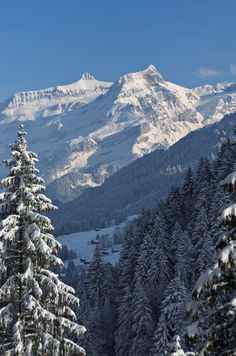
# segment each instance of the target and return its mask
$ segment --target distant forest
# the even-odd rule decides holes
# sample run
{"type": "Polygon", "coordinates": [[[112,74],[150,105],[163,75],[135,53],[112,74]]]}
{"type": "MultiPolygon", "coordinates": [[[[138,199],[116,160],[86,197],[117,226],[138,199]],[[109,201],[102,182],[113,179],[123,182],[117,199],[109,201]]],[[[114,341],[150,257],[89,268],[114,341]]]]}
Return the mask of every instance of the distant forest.
{"type": "Polygon", "coordinates": [[[231,195],[223,189],[220,183],[235,168],[236,146],[231,144],[230,140],[226,140],[220,148],[215,160],[211,162],[208,157],[201,157],[194,175],[190,167],[186,173],[182,186],[173,186],[166,199],[160,202],[155,208],[144,211],[137,220],[129,225],[123,239],[123,245],[119,265],[115,267],[109,264],[104,264],[99,248],[97,247],[92,261],[86,274],[71,261],[66,272],[66,282],[71,283],[76,289],[78,294],[81,298],[81,306],[78,317],[81,322],[88,330],[82,341],[88,355],[97,356],[122,356],[165,355],[166,350],[170,350],[174,341],[175,349],[180,349],[179,340],[176,335],[180,336],[183,348],[190,351],[194,351],[195,344],[186,342],[186,327],[191,321],[191,317],[186,312],[186,306],[191,299],[191,293],[198,278],[213,262],[215,258],[215,245],[222,233],[226,231],[219,218],[221,210],[231,202],[231,195]]]}
{"type": "Polygon", "coordinates": [[[161,151],[157,150],[135,161],[128,166],[122,169],[106,180],[102,186],[92,189],[88,189],[78,198],[70,202],[63,204],[59,204],[59,210],[52,216],[57,235],[80,231],[89,230],[98,227],[103,227],[112,225],[120,222],[130,215],[141,213],[142,209],[155,208],[159,200],[167,197],[172,185],[181,184],[190,165],[195,173],[198,163],[201,156],[207,156],[212,163],[215,158],[220,145],[233,131],[236,115],[233,114],[226,117],[218,123],[192,132],[167,150],[161,151]]]}

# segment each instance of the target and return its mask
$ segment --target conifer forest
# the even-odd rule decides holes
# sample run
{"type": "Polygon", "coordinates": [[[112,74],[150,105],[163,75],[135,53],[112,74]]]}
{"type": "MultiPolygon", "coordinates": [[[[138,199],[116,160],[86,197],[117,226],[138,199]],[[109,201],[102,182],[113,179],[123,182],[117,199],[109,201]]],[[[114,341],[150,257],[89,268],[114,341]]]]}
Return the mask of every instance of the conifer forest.
{"type": "Polygon", "coordinates": [[[37,155],[28,148],[24,126],[20,125],[17,141],[10,145],[11,157],[4,161],[9,173],[1,182],[1,226],[0,236],[1,270],[0,349],[2,355],[86,355],[103,356],[115,355],[119,356],[128,355],[233,355],[236,347],[235,310],[235,266],[236,212],[235,203],[236,181],[236,144],[233,136],[223,142],[213,163],[206,157],[200,158],[196,171],[187,170],[182,185],[173,186],[166,199],[158,203],[154,209],[143,211],[135,220],[128,224],[122,237],[122,247],[118,264],[105,263],[98,243],[95,247],[93,258],[86,270],[75,264],[72,253],[68,261],[63,274],[59,273],[64,263],[58,255],[62,245],[53,237],[53,229],[48,212],[57,209],[45,194],[44,180],[38,176],[37,155]]]}
{"type": "Polygon", "coordinates": [[[0,0],[0,309],[0,356],[236,356],[236,45],[236,0],[118,0],[0,0]]]}

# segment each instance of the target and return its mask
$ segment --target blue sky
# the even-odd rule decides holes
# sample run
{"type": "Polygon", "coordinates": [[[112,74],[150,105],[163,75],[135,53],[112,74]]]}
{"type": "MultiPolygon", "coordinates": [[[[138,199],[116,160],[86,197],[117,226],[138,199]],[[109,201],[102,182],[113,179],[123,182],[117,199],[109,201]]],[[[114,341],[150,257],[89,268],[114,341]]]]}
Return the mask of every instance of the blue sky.
{"type": "Polygon", "coordinates": [[[0,4],[0,99],[3,99],[18,91],[42,88],[77,81],[83,72],[88,71],[99,79],[112,81],[124,73],[143,69],[153,63],[166,79],[190,87],[208,82],[212,83],[227,80],[236,81],[236,20],[236,0],[90,0],[2,0],[0,4]]]}

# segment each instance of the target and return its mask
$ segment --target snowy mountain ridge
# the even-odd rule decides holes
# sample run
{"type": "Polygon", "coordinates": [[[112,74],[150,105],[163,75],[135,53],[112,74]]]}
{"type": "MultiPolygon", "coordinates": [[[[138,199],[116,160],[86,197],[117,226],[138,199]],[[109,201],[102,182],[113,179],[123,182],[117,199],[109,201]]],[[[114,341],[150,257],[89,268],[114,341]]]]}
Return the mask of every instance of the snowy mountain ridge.
{"type": "Polygon", "coordinates": [[[1,139],[0,148],[3,158],[6,154],[6,145],[15,140],[15,131],[19,121],[25,121],[26,129],[30,132],[29,141],[33,150],[38,152],[40,160],[40,168],[47,184],[50,184],[51,194],[62,200],[69,200],[77,196],[87,187],[94,187],[102,184],[106,178],[139,157],[156,149],[166,149],[190,132],[212,123],[219,121],[224,117],[226,113],[236,112],[236,86],[231,83],[221,83],[215,86],[208,85],[193,89],[188,89],[166,81],[153,65],[139,72],[126,74],[117,79],[114,83],[99,81],[86,72],[78,81],[71,84],[40,90],[17,93],[10,99],[0,104],[0,135],[1,139]]]}
{"type": "Polygon", "coordinates": [[[38,117],[47,117],[55,115],[59,115],[67,111],[73,110],[73,106],[77,106],[86,104],[105,92],[112,83],[97,81],[94,77],[88,73],[84,73],[79,80],[73,83],[62,86],[51,87],[43,90],[36,90],[16,93],[12,98],[5,102],[6,107],[2,111],[2,117],[9,122],[17,119],[22,121],[29,120],[34,120],[38,117]]]}

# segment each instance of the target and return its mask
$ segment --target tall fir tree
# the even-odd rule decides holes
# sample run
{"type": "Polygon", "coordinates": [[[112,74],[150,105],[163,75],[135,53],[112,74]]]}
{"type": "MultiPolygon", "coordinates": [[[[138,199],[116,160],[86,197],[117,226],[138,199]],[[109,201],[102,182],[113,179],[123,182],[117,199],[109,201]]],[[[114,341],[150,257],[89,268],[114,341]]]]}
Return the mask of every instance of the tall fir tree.
{"type": "MultiPolygon", "coordinates": [[[[235,293],[236,289],[235,277],[236,273],[236,206],[235,198],[236,186],[236,171],[227,176],[222,183],[226,191],[233,193],[233,204],[224,210],[221,217],[224,225],[228,227],[228,231],[221,236],[217,243],[217,250],[216,259],[213,265],[204,272],[199,278],[195,286],[193,294],[193,299],[190,305],[190,310],[193,315],[193,323],[187,329],[187,337],[189,345],[197,355],[234,355],[236,348],[236,329],[235,327],[236,319],[235,315],[236,305],[235,293]]],[[[236,158],[236,149],[232,144],[232,149],[236,158]]]]}
{"type": "Polygon", "coordinates": [[[131,356],[139,356],[148,355],[151,347],[153,332],[153,326],[152,313],[149,301],[146,295],[146,292],[143,286],[138,281],[134,289],[133,308],[133,316],[132,335],[132,339],[131,341],[132,345],[130,353],[131,356]]]}
{"type": "Polygon", "coordinates": [[[178,236],[178,243],[177,247],[176,256],[177,261],[176,262],[175,269],[176,275],[177,273],[185,286],[188,290],[192,290],[193,286],[195,282],[194,277],[195,275],[192,267],[193,265],[193,258],[194,250],[193,246],[191,233],[187,230],[183,232],[178,236]]]}
{"type": "Polygon", "coordinates": [[[177,221],[179,222],[181,226],[184,222],[184,204],[182,195],[179,187],[177,186],[173,186],[168,196],[167,201],[167,211],[166,218],[169,230],[171,233],[174,226],[177,221]]]}
{"type": "Polygon", "coordinates": [[[205,196],[202,196],[202,202],[201,207],[196,217],[195,226],[193,230],[193,238],[195,242],[194,253],[195,277],[195,281],[203,271],[211,264],[213,260],[214,246],[214,242],[210,232],[209,210],[207,206],[208,204],[207,200],[205,196]]]}
{"type": "Polygon", "coordinates": [[[193,209],[192,198],[193,200],[193,192],[194,186],[193,173],[191,168],[189,167],[186,173],[183,184],[181,194],[182,194],[183,206],[184,220],[184,224],[187,225],[190,221],[192,219],[193,209]]]}
{"type": "Polygon", "coordinates": [[[187,290],[178,275],[171,282],[167,288],[164,295],[164,299],[161,305],[161,312],[158,324],[154,336],[154,343],[152,349],[152,356],[164,356],[173,337],[181,331],[183,327],[185,319],[185,306],[187,301],[188,295],[187,290]]]}
{"type": "Polygon", "coordinates": [[[141,285],[146,288],[144,289],[150,290],[150,283],[148,279],[147,278],[147,274],[148,274],[151,267],[151,257],[155,249],[155,244],[154,244],[152,236],[148,233],[147,233],[143,240],[143,242],[140,249],[140,254],[138,258],[137,265],[135,271],[135,281],[139,281],[140,285],[141,285]]]}
{"type": "Polygon", "coordinates": [[[0,354],[5,356],[18,355],[32,356],[51,355],[85,355],[85,351],[77,343],[78,338],[85,332],[85,328],[76,323],[75,311],[79,306],[79,299],[74,296],[74,290],[60,281],[55,273],[51,269],[62,265],[62,262],[56,255],[60,249],[60,244],[52,236],[53,228],[49,218],[39,213],[56,209],[51,202],[44,194],[45,187],[43,179],[37,176],[38,171],[35,166],[38,161],[36,154],[28,150],[27,143],[25,137],[26,133],[21,125],[18,134],[18,141],[10,145],[12,157],[4,162],[10,171],[9,175],[1,181],[1,187],[4,191],[0,196],[0,214],[1,218],[0,227],[0,354]]]}
{"type": "Polygon", "coordinates": [[[147,274],[147,278],[149,279],[149,282],[152,286],[152,290],[154,287],[156,291],[151,301],[152,308],[154,309],[155,313],[158,313],[158,310],[163,297],[164,291],[165,286],[171,281],[173,274],[173,266],[171,262],[171,253],[170,249],[171,243],[171,236],[168,232],[164,217],[159,210],[156,216],[151,234],[155,247],[152,252],[150,256],[150,267],[147,274]]]}
{"type": "Polygon", "coordinates": [[[103,294],[104,272],[104,267],[102,257],[102,255],[99,247],[97,243],[94,253],[93,258],[89,266],[88,271],[87,278],[86,276],[87,291],[90,303],[92,306],[97,302],[100,304],[101,299],[103,294]]]}
{"type": "Polygon", "coordinates": [[[120,304],[118,311],[117,327],[115,347],[115,355],[120,356],[129,355],[131,348],[131,341],[133,338],[132,332],[133,320],[132,310],[133,296],[128,284],[124,291],[124,293],[121,299],[120,304]]]}

